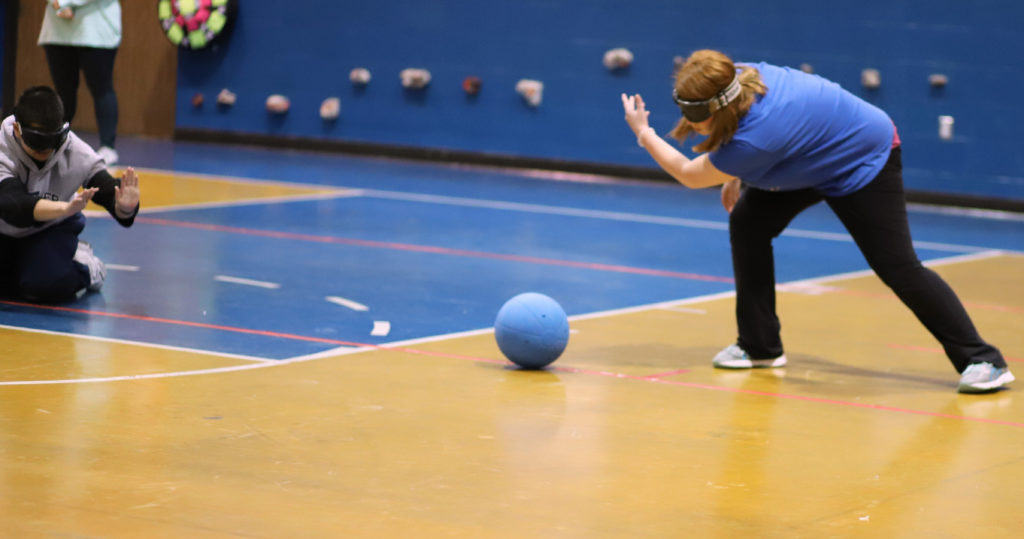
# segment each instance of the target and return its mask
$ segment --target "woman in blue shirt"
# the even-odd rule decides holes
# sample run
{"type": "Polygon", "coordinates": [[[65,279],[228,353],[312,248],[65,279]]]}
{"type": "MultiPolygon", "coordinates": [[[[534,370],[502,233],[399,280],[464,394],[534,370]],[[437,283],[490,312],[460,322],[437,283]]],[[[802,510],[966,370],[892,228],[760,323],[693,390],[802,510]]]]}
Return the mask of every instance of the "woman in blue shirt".
{"type": "Polygon", "coordinates": [[[799,212],[824,200],[843,223],[872,268],[940,342],[961,378],[958,391],[971,394],[996,391],[1015,379],[1000,352],[981,338],[960,301],[941,277],[921,264],[912,246],[903,188],[900,142],[893,123],[884,112],[825,79],[788,68],[765,64],[736,64],[720,51],[695,51],[676,72],[673,97],[684,115],[670,135],[682,142],[694,134],[707,137],[693,149],[701,155],[691,160],[657,135],[648,124],[648,112],[641,97],[622,95],[626,121],[657,164],[690,189],[721,185],[723,206],[730,212],[729,223],[736,288],[738,340],[713,358],[714,367],[734,369],[783,366],[786,362],[775,305],[775,284],[772,242],[799,212]]]}

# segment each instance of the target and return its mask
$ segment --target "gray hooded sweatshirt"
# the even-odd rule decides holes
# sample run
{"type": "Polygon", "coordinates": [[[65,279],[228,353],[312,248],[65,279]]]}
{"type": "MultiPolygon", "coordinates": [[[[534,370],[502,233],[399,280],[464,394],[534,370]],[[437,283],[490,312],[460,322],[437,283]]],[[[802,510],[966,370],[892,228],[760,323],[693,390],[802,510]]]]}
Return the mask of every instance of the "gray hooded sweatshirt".
{"type": "MultiPolygon", "coordinates": [[[[15,119],[11,114],[0,123],[0,182],[21,181],[29,194],[35,197],[64,202],[70,201],[76,192],[98,173],[106,170],[105,164],[93,150],[73,132],[69,133],[64,143],[40,167],[24,150],[14,134],[13,128],[15,119]]],[[[0,218],[0,234],[12,237],[25,237],[63,221],[58,219],[26,227],[15,226],[0,218]]]]}

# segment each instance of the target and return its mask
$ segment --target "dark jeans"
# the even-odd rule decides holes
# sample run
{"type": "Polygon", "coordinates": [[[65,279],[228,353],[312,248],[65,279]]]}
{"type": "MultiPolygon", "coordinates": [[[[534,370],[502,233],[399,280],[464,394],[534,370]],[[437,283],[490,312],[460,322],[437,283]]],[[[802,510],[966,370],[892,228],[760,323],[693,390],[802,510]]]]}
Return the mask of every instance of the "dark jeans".
{"type": "Polygon", "coordinates": [[[117,49],[111,49],[57,45],[43,45],[55,89],[63,102],[66,122],[72,122],[77,108],[77,93],[81,70],[95,105],[95,112],[101,145],[113,148],[115,144],[118,115],[118,104],[113,83],[113,72],[117,49]]]}
{"type": "Polygon", "coordinates": [[[0,290],[3,296],[49,303],[58,303],[75,299],[76,293],[90,284],[89,268],[73,260],[78,244],[78,237],[87,222],[85,216],[79,213],[53,226],[27,237],[15,238],[0,235],[0,290]]]}
{"type": "Polygon", "coordinates": [[[989,362],[999,367],[1007,366],[998,349],[982,340],[957,296],[941,277],[921,264],[913,247],[908,223],[902,176],[901,149],[893,148],[888,162],[872,182],[854,193],[839,197],[826,197],[811,189],[777,192],[746,187],[730,215],[730,237],[737,294],[736,312],[739,334],[737,343],[753,358],[775,358],[783,353],[779,320],[776,313],[774,265],[772,242],[801,211],[824,199],[847,229],[872,269],[896,294],[940,343],[957,371],[962,372],[970,363],[989,362]]]}

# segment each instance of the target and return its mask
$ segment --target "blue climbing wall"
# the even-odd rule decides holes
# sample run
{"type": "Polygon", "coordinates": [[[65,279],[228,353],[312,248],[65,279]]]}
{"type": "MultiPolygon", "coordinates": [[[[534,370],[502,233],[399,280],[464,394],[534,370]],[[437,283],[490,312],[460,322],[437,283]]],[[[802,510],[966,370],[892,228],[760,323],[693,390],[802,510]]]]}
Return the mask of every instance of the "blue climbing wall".
{"type": "Polygon", "coordinates": [[[671,128],[679,114],[669,98],[672,59],[698,48],[718,48],[738,60],[761,60],[794,66],[804,63],[888,111],[898,125],[903,140],[908,189],[1024,199],[1024,153],[1017,149],[1019,126],[1024,124],[1024,107],[1014,95],[1024,82],[1020,58],[1024,2],[985,0],[968,3],[946,0],[918,3],[865,0],[854,3],[782,0],[769,3],[735,0],[726,5],[654,0],[616,1],[466,0],[339,2],[248,0],[242,2],[231,33],[212,49],[180,52],[175,125],[181,128],[317,138],[629,166],[654,166],[623,123],[619,93],[640,92],[653,110],[652,125],[662,134],[671,128]],[[400,87],[398,72],[407,67],[428,68],[434,77],[427,90],[413,93],[400,87]],[[521,77],[545,82],[543,102],[537,109],[526,107],[513,88],[521,77]],[[601,64],[605,50],[626,46],[637,56],[633,67],[613,74],[601,64]],[[293,110],[283,117],[266,114],[263,100],[274,92],[290,96],[293,110]],[[342,98],[341,119],[326,123],[317,116],[320,102],[331,95],[342,98]],[[883,86],[871,92],[860,87],[861,70],[868,67],[880,70],[883,86]],[[347,79],[350,69],[368,67],[374,78],[365,89],[354,88],[347,79]],[[469,74],[483,78],[483,90],[476,98],[467,98],[460,85],[469,74]],[[224,87],[239,94],[234,108],[217,108],[212,99],[224,87]],[[955,117],[954,139],[938,138],[938,116],[955,117]],[[930,73],[946,74],[950,83],[939,91],[927,83],[930,73]],[[190,101],[197,92],[206,95],[206,104],[195,109],[190,101]]]}

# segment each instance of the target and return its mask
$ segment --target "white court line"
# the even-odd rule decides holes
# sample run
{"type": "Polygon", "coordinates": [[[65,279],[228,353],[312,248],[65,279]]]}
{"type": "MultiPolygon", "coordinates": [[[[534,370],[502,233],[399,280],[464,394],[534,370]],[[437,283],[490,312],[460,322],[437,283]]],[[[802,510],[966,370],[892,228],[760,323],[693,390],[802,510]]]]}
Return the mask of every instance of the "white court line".
{"type": "Polygon", "coordinates": [[[260,197],[236,199],[230,201],[191,203],[144,208],[140,209],[140,214],[149,214],[173,211],[229,207],[266,204],[300,202],[341,198],[347,198],[360,196],[358,190],[339,191],[340,192],[329,193],[286,195],[273,197],[260,197]]]}
{"type": "MultiPolygon", "coordinates": [[[[926,261],[922,261],[923,265],[931,267],[994,258],[1001,256],[1006,256],[1013,253],[1001,250],[987,250],[978,252],[939,258],[926,261]]],[[[876,275],[872,269],[856,271],[782,283],[782,287],[801,287],[811,285],[820,285],[828,282],[871,275],[876,275]]]]}
{"type": "MultiPolygon", "coordinates": [[[[274,363],[282,360],[269,360],[265,358],[257,358],[253,356],[243,356],[239,354],[229,354],[218,351],[203,350],[196,348],[188,348],[181,346],[173,346],[166,344],[159,344],[134,340],[117,339],[112,337],[102,337],[80,333],[72,333],[42,329],[25,328],[16,326],[7,326],[0,323],[0,328],[15,331],[24,331],[30,333],[38,333],[42,335],[58,335],[62,337],[71,337],[102,342],[111,342],[115,344],[126,344],[134,346],[141,346],[147,348],[157,348],[174,351],[183,351],[188,354],[193,354],[253,362],[262,363],[274,363]]],[[[0,382],[1,385],[8,382],[0,382]]]]}
{"type": "MultiPolygon", "coordinates": [[[[592,218],[728,231],[728,223],[717,221],[664,217],[630,213],[500,201],[415,193],[269,180],[207,174],[194,172],[136,168],[137,171],[153,172],[170,175],[192,176],[206,179],[263,185],[273,185],[319,189],[337,189],[338,193],[288,196],[225,202],[202,203],[141,209],[139,213],[146,213],[267,203],[355,197],[360,196],[431,203],[592,218]]],[[[908,208],[917,211],[948,214],[991,219],[1016,220],[1022,218],[1011,212],[1000,212],[985,210],[958,209],[949,207],[917,204],[908,204],[908,208]]],[[[781,235],[849,243],[853,241],[849,234],[787,228],[781,235]]],[[[980,252],[990,250],[986,247],[934,242],[913,241],[914,246],[925,249],[954,252],[980,252]]],[[[527,176],[544,175],[537,172],[521,174],[522,169],[512,169],[509,173],[527,176]]],[[[110,216],[104,211],[87,211],[86,214],[94,216],[110,216]]],[[[622,179],[621,183],[632,183],[637,181],[622,179]]],[[[564,179],[557,172],[553,177],[564,179]]]]}
{"type": "Polygon", "coordinates": [[[369,307],[360,303],[342,297],[334,296],[327,296],[324,300],[356,311],[368,311],[369,307]]]}
{"type": "Polygon", "coordinates": [[[277,283],[249,279],[223,275],[214,275],[214,280],[218,281],[244,285],[270,289],[278,289],[282,286],[277,283]]]}
{"type": "MultiPolygon", "coordinates": [[[[323,193],[284,195],[273,197],[258,197],[217,202],[189,203],[155,207],[142,207],[138,213],[145,214],[184,210],[214,208],[250,205],[307,201],[361,196],[361,189],[330,185],[263,179],[248,178],[228,175],[216,175],[204,173],[133,167],[143,178],[146,173],[153,173],[171,176],[189,177],[226,183],[237,183],[253,185],[324,190],[333,190],[333,192],[323,193]]],[[[87,210],[82,213],[91,217],[111,217],[105,210],[87,210]]],[[[120,172],[124,167],[112,167],[120,172]]]]}
{"type": "MultiPolygon", "coordinates": [[[[286,181],[214,174],[196,172],[134,167],[136,171],[141,174],[146,173],[154,173],[175,176],[184,176],[216,181],[267,186],[294,187],[314,189],[349,189],[345,187],[301,182],[286,181]]],[[[122,170],[122,167],[113,167],[118,170],[122,170]]]]}
{"type": "Polygon", "coordinates": [[[164,373],[156,373],[107,377],[55,380],[4,381],[0,382],[0,386],[43,385],[53,385],[87,383],[100,383],[121,381],[169,378],[187,376],[212,374],[241,371],[273,366],[277,364],[284,364],[287,360],[271,360],[266,363],[261,363],[188,371],[180,371],[164,373]]]}
{"type": "Polygon", "coordinates": [[[821,295],[831,293],[840,290],[839,288],[826,286],[815,283],[795,283],[793,284],[781,284],[776,286],[777,291],[808,295],[821,295]]]}
{"type": "Polygon", "coordinates": [[[559,206],[555,206],[449,196],[366,189],[362,191],[366,197],[427,203],[534,213],[581,217],[620,221],[703,228],[728,231],[728,224],[724,222],[658,216],[602,210],[592,210],[559,206]]]}
{"type": "MultiPolygon", "coordinates": [[[[363,347],[343,347],[327,350],[313,354],[281,360],[269,360],[262,358],[250,358],[183,349],[192,352],[259,361],[252,364],[186,371],[78,379],[15,381],[0,382],[0,386],[95,383],[214,374],[273,367],[333,357],[391,348],[406,348],[413,345],[478,335],[493,333],[493,327],[465,331],[363,347]]],[[[662,309],[735,296],[735,290],[702,296],[659,302],[643,305],[602,311],[569,317],[570,321],[600,318],[655,309],[662,309]]],[[[1004,256],[1008,252],[997,250],[981,252],[937,259],[924,263],[928,266],[938,266],[1004,256]]],[[[872,270],[863,270],[783,283],[789,285],[829,282],[874,274],[872,270]]],[[[170,347],[93,337],[6,326],[0,326],[15,330],[64,335],[171,349],[176,348],[170,347]]]]}
{"type": "MultiPolygon", "coordinates": [[[[282,196],[272,197],[234,199],[229,201],[188,203],[153,207],[144,207],[140,209],[139,215],[146,215],[164,212],[199,209],[222,208],[253,205],[298,202],[356,197],[361,196],[360,190],[351,189],[330,193],[286,195],[282,196]]],[[[110,217],[109,213],[104,210],[84,210],[83,214],[89,217],[110,217]]]]}
{"type": "MultiPolygon", "coordinates": [[[[658,216],[603,210],[595,210],[567,207],[437,195],[366,189],[362,191],[366,197],[481,208],[532,213],[578,217],[628,222],[728,231],[728,222],[658,216]]],[[[839,233],[787,228],[781,235],[786,236],[852,243],[852,238],[846,233],[839,233]]],[[[955,244],[914,241],[916,247],[933,250],[968,253],[986,251],[990,248],[955,244]]]]}
{"type": "Polygon", "coordinates": [[[994,210],[964,207],[942,206],[938,206],[916,203],[907,203],[908,209],[923,213],[930,213],[946,215],[962,216],[992,220],[1009,221],[1024,221],[1024,213],[1020,213],[1001,210],[994,210]]]}
{"type": "MultiPolygon", "coordinates": [[[[284,365],[312,360],[320,357],[302,357],[280,360],[253,357],[168,346],[75,334],[0,325],[1,328],[31,332],[82,338],[178,351],[246,360],[254,362],[249,364],[184,371],[103,377],[51,380],[0,381],[0,386],[45,385],[53,385],[87,383],[95,383],[168,378],[223,373],[249,370],[284,365]]],[[[352,348],[351,351],[369,350],[374,348],[352,348]]],[[[345,355],[336,351],[335,355],[345,355]]]]}
{"type": "Polygon", "coordinates": [[[682,307],[665,307],[661,310],[665,310],[677,312],[682,312],[696,314],[707,314],[707,311],[703,309],[699,309],[682,307]]]}

